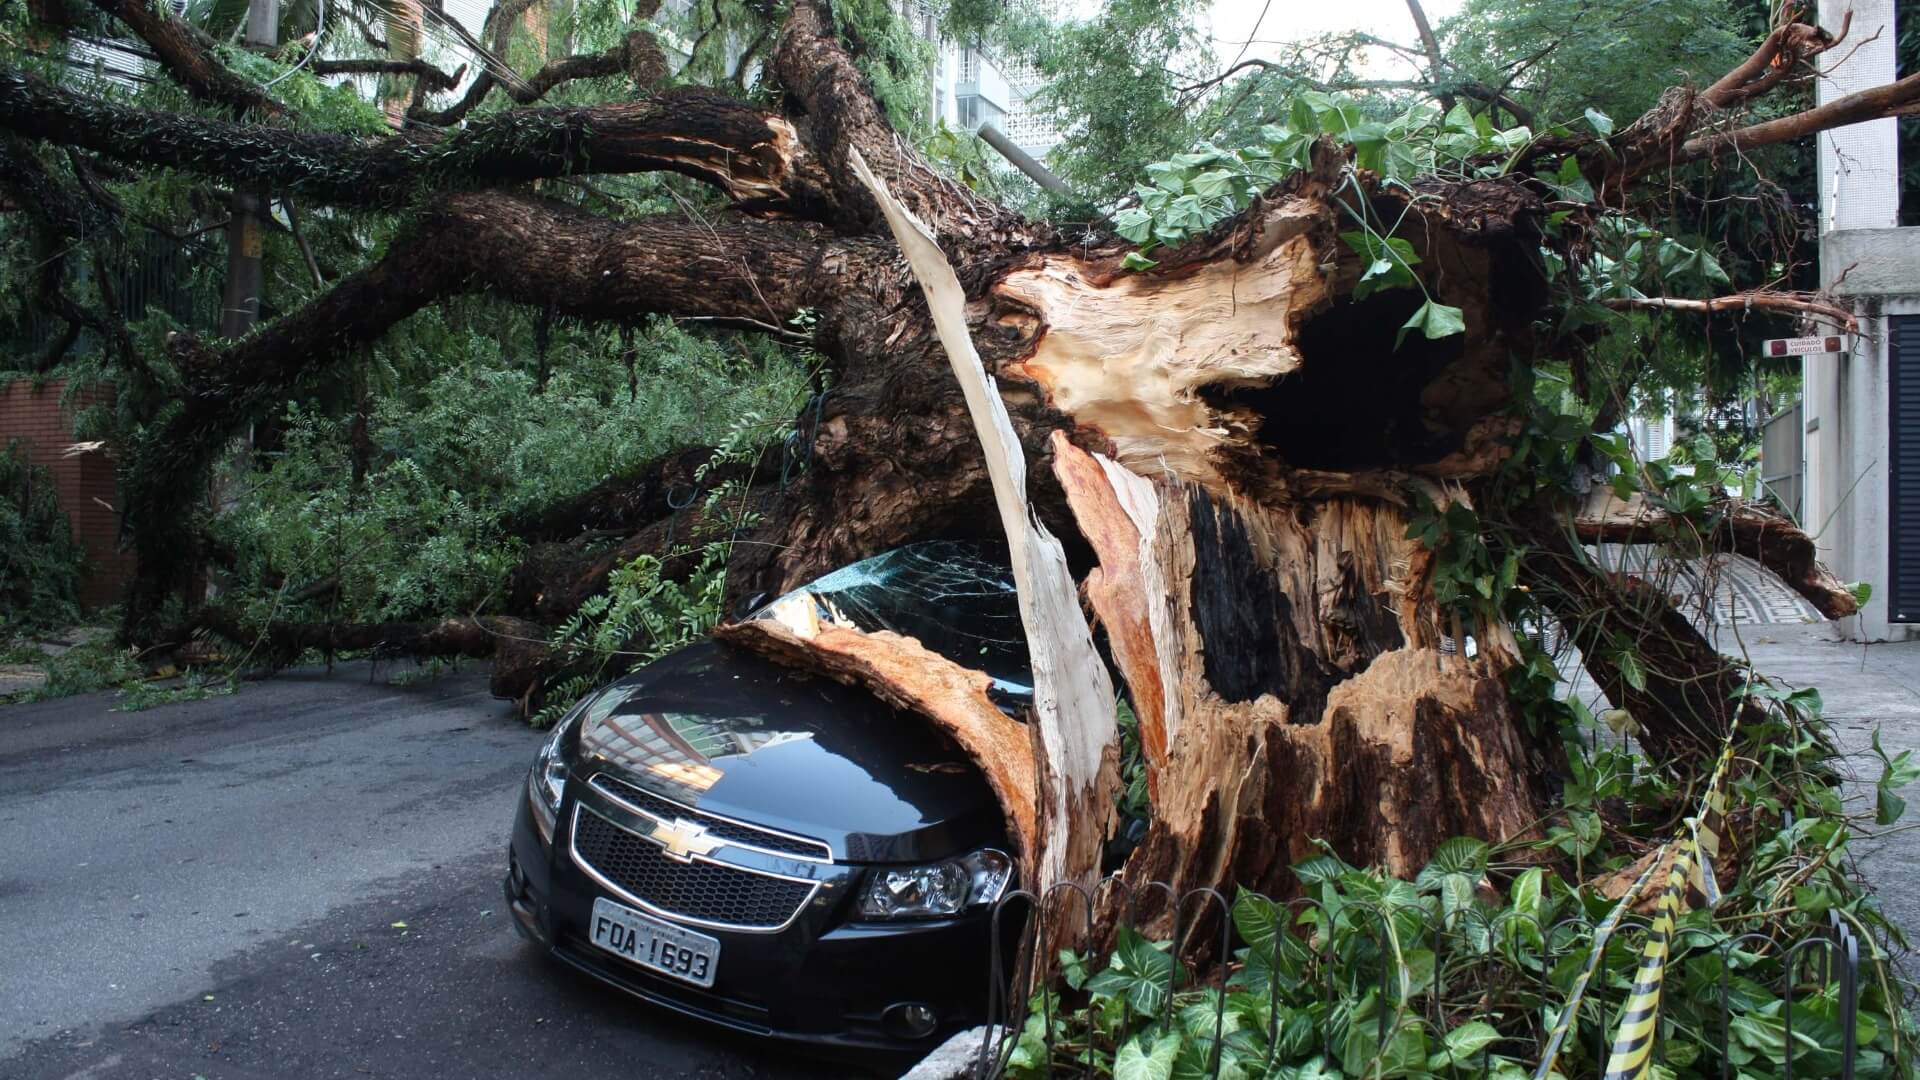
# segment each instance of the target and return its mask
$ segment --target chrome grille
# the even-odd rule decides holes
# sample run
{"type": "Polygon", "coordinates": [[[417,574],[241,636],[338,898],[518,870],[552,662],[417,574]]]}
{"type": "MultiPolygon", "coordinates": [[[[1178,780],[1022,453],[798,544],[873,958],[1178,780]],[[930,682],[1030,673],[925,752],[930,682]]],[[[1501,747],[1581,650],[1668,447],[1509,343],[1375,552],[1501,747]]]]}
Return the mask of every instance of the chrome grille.
{"type": "Polygon", "coordinates": [[[583,868],[609,886],[657,913],[702,925],[767,932],[780,930],[789,924],[815,892],[815,883],[787,879],[698,859],[685,863],[669,858],[658,844],[609,820],[584,805],[576,809],[572,840],[574,858],[583,868]]]}
{"type": "Polygon", "coordinates": [[[832,861],[832,849],[822,841],[783,833],[707,813],[659,796],[605,774],[598,774],[590,781],[591,785],[609,795],[663,821],[683,818],[701,825],[708,834],[744,846],[815,861],[832,861]]]}

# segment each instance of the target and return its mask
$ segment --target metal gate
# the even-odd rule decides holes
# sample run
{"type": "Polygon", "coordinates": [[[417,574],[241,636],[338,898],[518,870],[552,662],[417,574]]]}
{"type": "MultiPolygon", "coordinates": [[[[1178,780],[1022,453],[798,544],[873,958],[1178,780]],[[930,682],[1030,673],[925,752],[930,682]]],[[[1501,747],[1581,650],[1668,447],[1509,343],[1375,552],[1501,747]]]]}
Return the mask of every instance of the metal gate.
{"type": "Polygon", "coordinates": [[[1803,525],[1804,459],[1804,404],[1796,403],[1790,408],[1771,417],[1762,425],[1761,482],[1763,492],[1773,497],[1779,505],[1795,522],[1803,525]]]}

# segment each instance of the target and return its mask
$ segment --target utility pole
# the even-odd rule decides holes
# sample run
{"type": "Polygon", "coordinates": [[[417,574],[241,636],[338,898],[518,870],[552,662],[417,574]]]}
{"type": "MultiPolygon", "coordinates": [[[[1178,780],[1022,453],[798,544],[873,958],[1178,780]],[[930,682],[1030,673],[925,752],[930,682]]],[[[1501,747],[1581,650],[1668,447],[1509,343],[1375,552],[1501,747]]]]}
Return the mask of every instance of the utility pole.
{"type": "MultiPolygon", "coordinates": [[[[264,283],[263,249],[267,198],[266,192],[236,187],[229,198],[230,218],[227,228],[227,262],[219,324],[220,336],[234,340],[247,334],[259,320],[264,283]]],[[[249,0],[244,40],[246,47],[265,50],[278,45],[278,0],[249,0]]],[[[251,427],[231,444],[227,471],[237,474],[249,465],[254,435],[251,427]]],[[[210,501],[216,510],[228,509],[234,497],[234,489],[218,471],[209,490],[210,501]]],[[[188,586],[195,597],[217,590],[200,565],[194,572],[198,583],[188,586]]]]}
{"type": "MultiPolygon", "coordinates": [[[[227,227],[228,258],[219,331],[223,337],[237,338],[247,333],[258,320],[264,279],[262,255],[267,198],[265,192],[235,190],[230,200],[231,219],[227,227]]],[[[270,49],[278,44],[278,0],[249,0],[244,42],[249,48],[270,49]]]]}
{"type": "Polygon", "coordinates": [[[1071,192],[1065,183],[1038,161],[1023,150],[990,122],[983,122],[977,130],[977,135],[1042,188],[1061,197],[1071,197],[1071,192]]]}

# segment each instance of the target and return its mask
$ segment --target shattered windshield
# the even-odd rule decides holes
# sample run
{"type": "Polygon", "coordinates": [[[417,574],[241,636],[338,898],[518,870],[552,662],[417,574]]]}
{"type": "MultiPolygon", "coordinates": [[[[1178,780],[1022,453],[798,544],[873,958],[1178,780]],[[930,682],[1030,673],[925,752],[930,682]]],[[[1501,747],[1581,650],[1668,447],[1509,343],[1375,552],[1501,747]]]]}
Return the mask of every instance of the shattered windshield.
{"type": "Polygon", "coordinates": [[[1001,695],[1031,697],[1031,676],[1014,581],[1004,558],[974,544],[954,541],[932,541],[905,546],[834,571],[768,605],[768,609],[810,595],[818,619],[867,631],[887,630],[917,639],[923,646],[961,665],[988,673],[1001,695]]]}

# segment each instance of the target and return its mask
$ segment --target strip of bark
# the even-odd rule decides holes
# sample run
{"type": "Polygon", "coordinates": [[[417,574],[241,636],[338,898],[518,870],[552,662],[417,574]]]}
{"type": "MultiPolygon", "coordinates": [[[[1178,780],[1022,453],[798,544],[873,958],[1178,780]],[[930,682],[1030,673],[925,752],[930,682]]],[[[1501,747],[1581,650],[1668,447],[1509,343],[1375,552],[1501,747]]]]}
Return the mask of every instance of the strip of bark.
{"type": "Polygon", "coordinates": [[[1058,884],[1071,883],[1090,890],[1096,886],[1105,839],[1112,834],[1119,781],[1119,740],[1111,679],[1078,602],[1075,583],[1059,540],[1035,519],[1027,494],[1025,453],[1006,406],[972,342],[964,312],[966,296],[954,270],[925,225],[908,214],[866,164],[858,149],[848,148],[848,165],[877,202],[921,289],[938,338],[966,402],[968,420],[983,449],[1001,526],[1006,534],[1033,674],[1036,774],[1042,795],[1036,844],[1030,861],[1035,886],[1044,897],[1058,884]]]}
{"type": "Polygon", "coordinates": [[[1131,487],[1145,485],[1145,497],[1135,499],[1135,512],[1150,514],[1156,509],[1150,483],[1074,446],[1061,431],[1052,435],[1054,453],[1053,472],[1064,490],[1080,531],[1092,545],[1100,563],[1087,574],[1083,587],[1104,628],[1114,657],[1130,688],[1142,751],[1148,766],[1149,795],[1156,796],[1167,761],[1166,690],[1154,626],[1154,604],[1164,602],[1158,565],[1142,557],[1142,534],[1122,502],[1131,487]]]}

